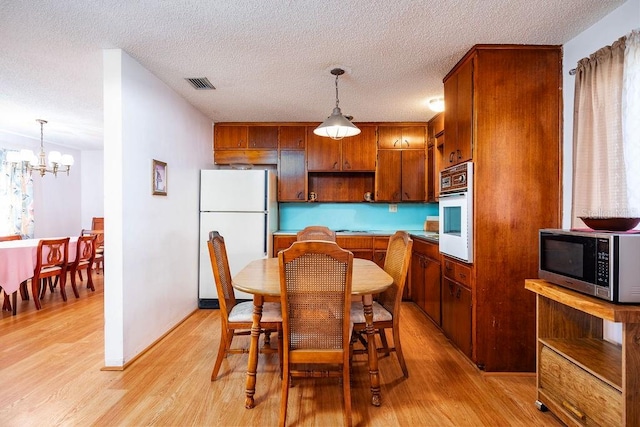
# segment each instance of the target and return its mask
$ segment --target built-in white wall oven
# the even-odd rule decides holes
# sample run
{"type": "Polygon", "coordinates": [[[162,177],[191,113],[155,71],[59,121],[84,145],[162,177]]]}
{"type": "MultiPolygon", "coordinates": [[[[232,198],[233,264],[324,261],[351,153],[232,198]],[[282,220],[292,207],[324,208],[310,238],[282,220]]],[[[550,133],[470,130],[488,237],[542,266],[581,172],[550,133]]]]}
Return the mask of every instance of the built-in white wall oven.
{"type": "Polygon", "coordinates": [[[439,244],[440,252],[468,263],[473,263],[473,162],[466,162],[450,167],[440,172],[439,221],[439,244]]]}

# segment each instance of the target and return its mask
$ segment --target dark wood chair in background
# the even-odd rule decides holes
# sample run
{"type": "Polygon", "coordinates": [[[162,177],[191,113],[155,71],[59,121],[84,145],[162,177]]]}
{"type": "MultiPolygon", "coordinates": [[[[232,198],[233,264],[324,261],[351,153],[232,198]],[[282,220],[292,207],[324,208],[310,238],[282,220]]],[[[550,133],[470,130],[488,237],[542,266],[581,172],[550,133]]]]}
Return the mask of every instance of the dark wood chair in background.
{"type": "MultiPolygon", "coordinates": [[[[211,376],[211,382],[216,380],[223,359],[229,354],[248,353],[248,349],[231,347],[233,338],[237,336],[249,336],[252,325],[253,301],[247,301],[238,303],[235,297],[224,239],[217,231],[211,231],[209,235],[208,246],[213,274],[220,306],[221,332],[219,348],[217,356],[211,376]]],[[[269,347],[269,334],[274,331],[281,332],[282,328],[282,319],[280,303],[264,302],[261,323],[262,332],[265,336],[265,345],[260,349],[260,353],[282,352],[282,341],[278,338],[278,350],[269,347]]]]}
{"type": "Polygon", "coordinates": [[[91,271],[94,263],[96,234],[92,234],[88,235],[80,235],[76,244],[76,256],[74,261],[69,263],[66,267],[69,269],[72,288],[77,294],[77,289],[75,281],[76,271],[81,279],[81,271],[84,270],[87,272],[87,288],[94,292],[95,290],[93,283],[91,271]]]}
{"type": "Polygon", "coordinates": [[[297,233],[297,241],[312,240],[323,240],[335,242],[336,240],[336,232],[332,230],[325,226],[307,226],[302,230],[297,233]]]}
{"type": "Polygon", "coordinates": [[[333,242],[315,241],[294,242],[289,248],[279,252],[280,287],[283,323],[283,373],[281,406],[279,420],[281,426],[286,425],[288,397],[291,377],[319,377],[336,376],[342,378],[344,405],[344,419],[345,425],[351,426],[350,357],[350,342],[352,326],[350,320],[350,302],[352,283],[353,254],[333,242]]]}
{"type": "MultiPolygon", "coordinates": [[[[399,231],[390,237],[383,269],[393,278],[393,284],[383,292],[379,294],[373,304],[373,326],[379,334],[382,344],[382,348],[378,348],[378,352],[387,354],[391,351],[395,351],[398,360],[402,369],[404,376],[408,378],[409,374],[403,355],[401,346],[399,324],[401,301],[411,258],[413,241],[405,231],[399,231]],[[389,348],[386,337],[386,329],[392,329],[394,347],[389,348]]],[[[351,319],[354,325],[354,342],[356,336],[366,345],[363,332],[365,328],[365,321],[362,302],[353,302],[351,308],[351,319]]],[[[354,350],[354,353],[366,353],[366,350],[354,350]]]]}
{"type": "Polygon", "coordinates": [[[104,271],[104,217],[92,217],[92,229],[96,235],[95,250],[96,255],[94,261],[96,265],[96,269],[101,269],[104,271]]]}
{"type": "MultiPolygon", "coordinates": [[[[94,258],[92,267],[97,273],[101,267],[104,271],[104,234],[103,230],[92,230],[82,229],[80,235],[83,236],[92,236],[95,238],[94,243],[94,258]]],[[[81,270],[78,271],[78,276],[81,281],[83,280],[81,270]]]]}

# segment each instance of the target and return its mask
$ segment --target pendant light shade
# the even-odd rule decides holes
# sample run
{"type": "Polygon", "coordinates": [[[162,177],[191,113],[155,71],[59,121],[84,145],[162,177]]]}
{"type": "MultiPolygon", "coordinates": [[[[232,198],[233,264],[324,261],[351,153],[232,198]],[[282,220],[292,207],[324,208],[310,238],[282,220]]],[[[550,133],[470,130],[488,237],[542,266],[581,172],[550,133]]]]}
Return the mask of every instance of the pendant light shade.
{"type": "Polygon", "coordinates": [[[339,68],[331,69],[331,74],[336,76],[335,78],[336,96],[336,104],[331,115],[321,124],[314,130],[314,134],[323,137],[328,137],[337,140],[347,137],[358,135],[361,131],[353,123],[342,114],[339,107],[338,86],[338,76],[344,74],[344,70],[339,68]]]}

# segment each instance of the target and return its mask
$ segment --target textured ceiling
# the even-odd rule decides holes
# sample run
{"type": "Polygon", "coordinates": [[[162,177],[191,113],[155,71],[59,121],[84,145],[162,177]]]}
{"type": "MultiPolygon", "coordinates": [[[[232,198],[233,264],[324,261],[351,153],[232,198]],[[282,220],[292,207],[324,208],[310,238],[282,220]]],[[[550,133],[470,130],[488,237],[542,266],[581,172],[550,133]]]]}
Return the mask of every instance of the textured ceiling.
{"type": "Polygon", "coordinates": [[[144,0],[89,1],[85,0],[1,0],[0,5],[0,130],[40,139],[36,118],[46,119],[45,141],[73,148],[100,149],[103,143],[102,82],[102,48],[121,48],[214,121],[320,121],[330,114],[335,102],[334,78],[328,71],[338,65],[347,71],[339,80],[340,105],[344,114],[354,115],[354,121],[426,121],[433,115],[425,101],[443,94],[442,78],[473,44],[564,44],[621,4],[625,0],[440,0],[422,1],[400,0],[215,0],[166,1],[144,0]],[[213,91],[195,91],[185,77],[207,77],[217,89],[213,91]]]}

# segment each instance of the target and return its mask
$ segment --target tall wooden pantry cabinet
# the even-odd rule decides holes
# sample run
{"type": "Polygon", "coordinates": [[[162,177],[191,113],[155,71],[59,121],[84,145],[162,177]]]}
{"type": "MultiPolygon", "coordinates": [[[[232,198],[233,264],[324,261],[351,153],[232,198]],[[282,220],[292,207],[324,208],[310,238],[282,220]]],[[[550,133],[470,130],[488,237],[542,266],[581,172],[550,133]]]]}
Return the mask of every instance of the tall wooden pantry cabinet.
{"type": "Polygon", "coordinates": [[[469,265],[444,256],[443,263],[458,272],[457,263],[461,268],[470,267],[470,279],[456,284],[470,293],[470,299],[461,298],[443,306],[442,319],[451,317],[458,335],[457,341],[466,343],[470,338],[471,348],[460,348],[482,369],[489,371],[514,371],[535,372],[536,350],[535,296],[524,288],[524,279],[537,277],[538,263],[538,229],[543,228],[558,228],[561,223],[561,176],[562,52],[560,46],[502,45],[475,45],[458,63],[444,79],[446,111],[443,168],[470,159],[474,164],[474,263],[469,265]],[[471,316],[456,316],[464,310],[455,305],[466,304],[471,316]]]}

